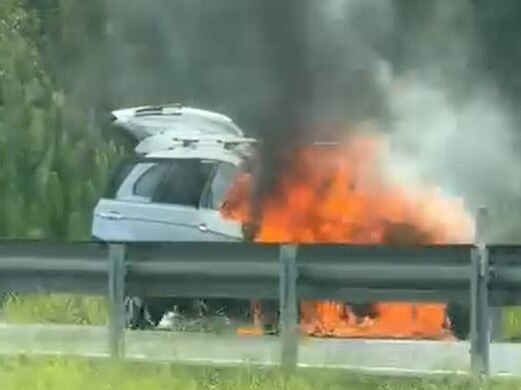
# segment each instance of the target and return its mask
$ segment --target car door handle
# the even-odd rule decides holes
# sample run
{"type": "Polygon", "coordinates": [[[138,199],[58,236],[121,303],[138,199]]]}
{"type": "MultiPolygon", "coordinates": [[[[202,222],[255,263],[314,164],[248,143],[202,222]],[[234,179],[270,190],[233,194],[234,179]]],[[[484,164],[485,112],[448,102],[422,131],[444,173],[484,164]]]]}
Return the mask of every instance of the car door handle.
{"type": "Polygon", "coordinates": [[[200,223],[198,226],[200,231],[205,232],[209,231],[208,230],[208,228],[206,224],[204,223],[200,223]]]}
{"type": "Polygon", "coordinates": [[[112,211],[110,212],[102,212],[98,214],[99,217],[111,220],[121,220],[122,218],[122,217],[118,212],[112,211]]]}

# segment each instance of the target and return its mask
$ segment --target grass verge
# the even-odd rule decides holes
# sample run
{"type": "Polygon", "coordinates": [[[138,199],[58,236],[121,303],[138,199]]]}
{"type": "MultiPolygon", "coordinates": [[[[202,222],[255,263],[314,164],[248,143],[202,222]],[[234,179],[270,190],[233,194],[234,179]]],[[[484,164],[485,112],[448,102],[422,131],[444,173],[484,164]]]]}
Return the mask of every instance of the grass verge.
{"type": "Polygon", "coordinates": [[[1,319],[6,322],[23,324],[30,323],[52,323],[71,324],[94,325],[101,325],[106,323],[107,313],[106,301],[104,297],[100,297],[65,294],[38,294],[34,295],[8,295],[4,298],[1,310],[1,319]]]}
{"type": "MultiPolygon", "coordinates": [[[[130,362],[118,363],[107,360],[94,360],[62,357],[40,358],[22,356],[0,359],[0,382],[3,390],[27,389],[52,390],[112,389],[125,390],[173,389],[192,390],[204,389],[213,390],[320,390],[324,389],[337,390],[450,390],[467,389],[471,387],[467,377],[435,378],[412,378],[382,377],[366,375],[357,375],[335,370],[299,370],[286,378],[278,370],[255,368],[226,368],[183,366],[167,364],[154,364],[130,362]]],[[[490,389],[504,390],[519,389],[519,382],[503,380],[491,383],[490,389]]]]}
{"type": "Polygon", "coordinates": [[[506,340],[521,340],[521,306],[511,306],[504,309],[503,320],[503,335],[506,340]]]}

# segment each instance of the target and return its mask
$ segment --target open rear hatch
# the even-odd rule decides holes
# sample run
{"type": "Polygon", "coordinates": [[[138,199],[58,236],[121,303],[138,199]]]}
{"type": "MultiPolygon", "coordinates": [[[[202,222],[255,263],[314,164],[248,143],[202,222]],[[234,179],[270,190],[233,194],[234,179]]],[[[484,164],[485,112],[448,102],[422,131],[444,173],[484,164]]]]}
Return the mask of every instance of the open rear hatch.
{"type": "Polygon", "coordinates": [[[176,104],[170,105],[144,106],[116,110],[112,112],[111,119],[113,124],[121,128],[128,134],[138,141],[167,131],[171,134],[176,133],[181,137],[194,137],[194,138],[211,136],[236,137],[240,138],[243,137],[243,131],[228,117],[221,114],[196,108],[186,107],[176,104]]]}

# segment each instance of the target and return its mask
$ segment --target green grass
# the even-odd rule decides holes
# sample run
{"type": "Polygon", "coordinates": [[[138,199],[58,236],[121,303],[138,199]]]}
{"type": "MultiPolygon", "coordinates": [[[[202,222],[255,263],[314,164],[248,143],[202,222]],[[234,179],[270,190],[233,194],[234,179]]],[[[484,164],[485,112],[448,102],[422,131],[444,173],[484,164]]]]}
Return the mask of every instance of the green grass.
{"type": "Polygon", "coordinates": [[[503,319],[503,324],[504,338],[508,340],[514,339],[519,340],[521,337],[521,307],[517,306],[505,307],[503,319]]]}
{"type": "Polygon", "coordinates": [[[88,297],[76,295],[64,294],[42,294],[40,295],[10,295],[5,298],[1,310],[0,317],[3,321],[11,323],[54,323],[69,324],[98,325],[105,324],[107,316],[106,300],[102,297],[88,297]]]}
{"type": "MultiPolygon", "coordinates": [[[[91,360],[76,358],[35,358],[22,356],[0,359],[0,382],[2,390],[21,389],[56,390],[107,389],[128,390],[170,389],[189,390],[250,390],[326,390],[454,390],[471,388],[467,377],[419,379],[360,375],[355,375],[344,371],[326,370],[300,370],[286,378],[278,370],[257,368],[239,368],[191,367],[166,364],[154,364],[130,362],[124,363],[115,363],[108,360],[91,360]]],[[[512,381],[492,382],[490,388],[494,390],[519,390],[519,383],[512,381]]]]}

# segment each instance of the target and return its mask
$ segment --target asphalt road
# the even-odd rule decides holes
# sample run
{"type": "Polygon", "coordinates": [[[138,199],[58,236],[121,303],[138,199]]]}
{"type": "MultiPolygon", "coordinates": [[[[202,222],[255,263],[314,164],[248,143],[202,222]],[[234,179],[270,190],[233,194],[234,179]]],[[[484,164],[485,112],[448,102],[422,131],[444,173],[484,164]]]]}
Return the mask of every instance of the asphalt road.
{"type": "MultiPolygon", "coordinates": [[[[390,340],[370,340],[320,339],[302,338],[299,347],[299,365],[316,367],[347,368],[360,371],[377,372],[389,374],[430,374],[468,371],[470,363],[468,342],[458,342],[390,340]]],[[[156,361],[168,361],[188,363],[234,364],[243,363],[270,365],[279,363],[279,346],[277,338],[268,336],[244,337],[237,337],[233,335],[219,335],[154,331],[127,331],[125,336],[126,358],[156,361]]],[[[108,336],[106,327],[60,325],[16,325],[0,324],[0,353],[7,354],[29,353],[38,354],[57,354],[107,357],[108,336]]],[[[521,344],[496,343],[491,346],[491,374],[521,375],[521,344]]]]}

